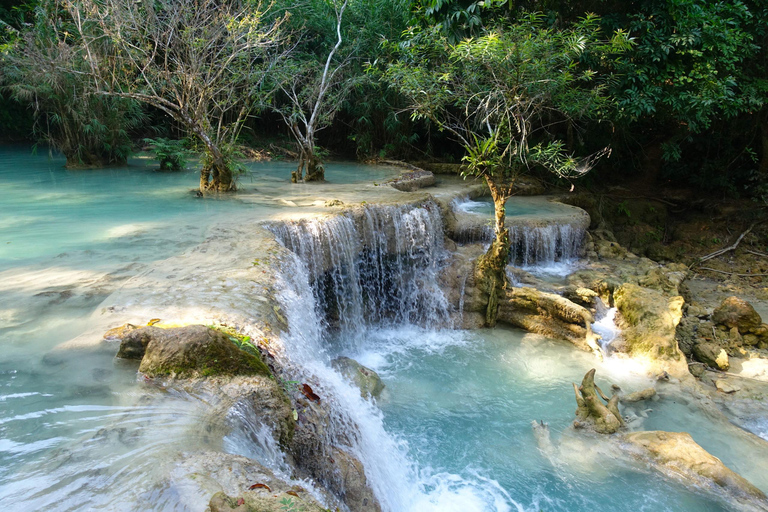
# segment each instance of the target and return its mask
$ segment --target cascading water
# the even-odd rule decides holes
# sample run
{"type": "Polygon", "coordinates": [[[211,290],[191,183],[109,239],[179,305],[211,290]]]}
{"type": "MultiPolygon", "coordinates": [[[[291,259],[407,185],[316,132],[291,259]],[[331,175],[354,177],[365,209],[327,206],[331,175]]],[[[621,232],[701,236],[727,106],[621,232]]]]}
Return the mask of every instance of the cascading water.
{"type": "Polygon", "coordinates": [[[578,260],[585,233],[585,229],[568,224],[551,224],[543,226],[536,226],[514,225],[510,227],[510,238],[511,242],[510,263],[524,268],[536,265],[544,268],[553,266],[557,263],[563,264],[563,266],[572,267],[573,261],[578,260]]]}
{"type": "Polygon", "coordinates": [[[368,480],[384,511],[435,510],[508,510],[509,499],[493,480],[469,482],[454,474],[431,474],[430,468],[419,468],[409,457],[409,446],[387,432],[381,410],[370,402],[361,398],[359,391],[342,378],[331,366],[331,359],[341,354],[360,357],[374,346],[387,350],[403,348],[402,340],[417,341],[424,345],[462,343],[462,335],[454,331],[434,331],[435,327],[448,325],[448,304],[437,282],[437,272],[444,256],[442,221],[435,204],[427,203],[419,207],[380,206],[327,219],[275,224],[269,227],[293,254],[281,276],[279,298],[291,329],[284,340],[289,358],[301,374],[315,383],[319,393],[328,398],[334,431],[327,432],[326,444],[342,446],[363,462],[368,480]]]}
{"type": "MultiPolygon", "coordinates": [[[[513,198],[506,204],[506,220],[510,235],[510,265],[541,273],[565,274],[571,272],[574,263],[580,256],[589,218],[573,214],[571,207],[557,203],[537,201],[532,198],[513,198]],[[542,216],[549,220],[542,222],[542,216]]],[[[490,243],[494,237],[494,228],[488,217],[494,212],[492,203],[465,199],[452,202],[452,209],[462,218],[458,223],[456,238],[463,243],[490,243]]]]}
{"type": "Polygon", "coordinates": [[[444,257],[442,222],[437,204],[427,203],[421,207],[385,206],[365,208],[362,212],[343,214],[329,219],[288,222],[268,226],[287,249],[297,254],[306,267],[324,330],[338,331],[340,340],[350,341],[368,325],[389,326],[411,324],[444,325],[448,320],[447,303],[437,282],[437,272],[444,257]]]}

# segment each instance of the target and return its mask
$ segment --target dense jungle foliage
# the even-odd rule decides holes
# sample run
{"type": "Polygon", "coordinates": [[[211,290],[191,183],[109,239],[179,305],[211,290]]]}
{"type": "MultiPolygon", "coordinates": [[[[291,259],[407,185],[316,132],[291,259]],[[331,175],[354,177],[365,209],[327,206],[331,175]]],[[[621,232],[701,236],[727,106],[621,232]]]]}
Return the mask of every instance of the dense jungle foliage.
{"type": "Polygon", "coordinates": [[[4,0],[0,2],[1,83],[0,139],[43,141],[64,153],[70,166],[95,166],[121,162],[147,138],[189,139],[207,163],[200,188],[229,189],[240,143],[261,147],[294,145],[301,160],[298,178],[322,177],[322,160],[330,153],[341,157],[465,160],[472,173],[487,177],[498,169],[539,173],[552,179],[572,178],[575,170],[595,167],[585,182],[636,180],[677,184],[734,197],[768,195],[768,0],[636,0],[275,0],[178,1],[4,0]]]}

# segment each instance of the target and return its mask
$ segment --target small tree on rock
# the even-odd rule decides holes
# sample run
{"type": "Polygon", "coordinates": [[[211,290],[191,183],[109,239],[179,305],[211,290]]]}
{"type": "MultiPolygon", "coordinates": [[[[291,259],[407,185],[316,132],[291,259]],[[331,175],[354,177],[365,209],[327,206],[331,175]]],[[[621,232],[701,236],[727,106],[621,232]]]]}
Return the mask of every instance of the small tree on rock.
{"type": "Polygon", "coordinates": [[[608,67],[612,55],[628,48],[629,42],[625,34],[617,31],[608,42],[601,39],[596,16],[588,16],[572,27],[560,30],[545,27],[541,16],[531,15],[515,24],[498,28],[478,37],[452,44],[436,29],[422,33],[412,33],[408,44],[402,45],[402,59],[386,71],[384,78],[404,95],[415,118],[426,118],[455,137],[465,150],[463,176],[483,178],[489,187],[495,208],[495,240],[476,266],[476,277],[488,298],[487,325],[495,325],[499,299],[506,284],[505,268],[508,262],[510,245],[509,232],[505,225],[505,203],[515,192],[516,180],[534,166],[541,166],[562,177],[573,178],[585,174],[608,149],[582,159],[576,158],[559,136],[563,128],[573,128],[578,119],[600,118],[607,106],[606,80],[596,69],[608,67]]]}

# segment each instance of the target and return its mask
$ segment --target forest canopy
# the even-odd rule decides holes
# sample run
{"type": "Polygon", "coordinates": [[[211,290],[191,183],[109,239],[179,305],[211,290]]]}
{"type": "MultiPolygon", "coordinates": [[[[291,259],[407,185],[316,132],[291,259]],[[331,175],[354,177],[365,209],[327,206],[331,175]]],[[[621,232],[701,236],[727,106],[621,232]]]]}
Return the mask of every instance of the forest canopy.
{"type": "MultiPolygon", "coordinates": [[[[481,158],[483,146],[499,145],[505,158],[515,155],[532,162],[536,150],[566,164],[610,148],[613,158],[596,161],[595,172],[613,179],[628,175],[716,190],[735,196],[764,194],[768,172],[768,61],[768,8],[763,1],[640,0],[372,0],[182,1],[4,0],[0,4],[1,81],[0,133],[4,140],[36,140],[51,145],[65,155],[69,166],[89,167],[122,162],[148,137],[189,138],[204,157],[200,188],[214,190],[233,189],[239,145],[293,145],[303,160],[298,169],[321,179],[326,156],[460,161],[481,158]],[[499,77],[473,60],[482,46],[528,29],[532,18],[537,22],[530,38],[552,46],[589,20],[591,38],[613,45],[621,33],[621,51],[592,48],[585,39],[583,51],[568,55],[568,71],[547,65],[550,53],[532,54],[526,63],[552,74],[541,83],[556,83],[571,72],[575,82],[564,92],[543,92],[552,102],[545,137],[509,152],[510,135],[488,129],[484,134],[452,131],[460,105],[423,110],[410,86],[425,87],[437,95],[451,93],[475,113],[471,88],[495,81],[514,92],[514,71],[499,77]],[[451,83],[451,71],[440,66],[466,66],[475,84],[451,83]],[[563,94],[583,111],[564,109],[563,94]],[[425,70],[422,84],[413,73],[425,70]]],[[[514,119],[521,108],[512,93],[503,109],[514,119]]],[[[526,165],[526,172],[545,173],[547,165],[526,165]]]]}

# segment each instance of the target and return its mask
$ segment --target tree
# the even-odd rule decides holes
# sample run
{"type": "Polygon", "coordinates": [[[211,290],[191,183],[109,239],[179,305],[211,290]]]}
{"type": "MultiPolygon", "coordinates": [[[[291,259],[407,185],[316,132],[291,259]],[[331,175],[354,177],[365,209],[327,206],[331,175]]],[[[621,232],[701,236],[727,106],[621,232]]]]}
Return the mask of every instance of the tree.
{"type": "Polygon", "coordinates": [[[205,148],[199,190],[221,192],[235,189],[232,148],[246,119],[253,107],[266,73],[280,55],[273,51],[278,45],[283,18],[264,23],[265,12],[259,0],[143,0],[128,2],[121,0],[77,0],[70,3],[70,11],[82,40],[94,83],[102,94],[139,101],[163,111],[187,130],[205,148]]]}
{"type": "Polygon", "coordinates": [[[34,131],[38,139],[61,151],[65,156],[68,167],[100,167],[105,165],[125,163],[134,148],[128,131],[142,124],[145,117],[139,105],[132,100],[94,95],[93,83],[87,77],[88,66],[84,59],[84,52],[63,4],[54,0],[41,2],[34,8],[34,23],[15,33],[17,37],[9,44],[3,59],[3,81],[13,98],[32,107],[35,120],[34,131]]]}
{"type": "Polygon", "coordinates": [[[505,202],[515,191],[516,180],[532,166],[541,166],[562,177],[577,177],[588,171],[606,150],[578,160],[556,133],[559,127],[573,127],[578,119],[599,117],[604,114],[607,103],[606,81],[596,69],[610,64],[612,54],[626,50],[630,45],[625,33],[617,31],[609,42],[599,39],[598,19],[590,15],[570,28],[559,30],[545,28],[540,15],[531,15],[515,24],[498,28],[478,37],[451,44],[438,28],[425,32],[412,34],[401,60],[386,70],[385,79],[406,97],[414,116],[427,118],[454,137],[464,147],[466,167],[463,175],[483,178],[489,187],[495,206],[495,240],[476,266],[478,281],[488,295],[487,324],[495,324],[499,296],[506,284],[505,270],[509,254],[509,233],[505,226],[505,202]]]}
{"type": "MultiPolygon", "coordinates": [[[[765,66],[753,60],[760,55],[760,44],[764,44],[768,11],[740,0],[731,2],[696,0],[654,0],[624,3],[619,10],[605,16],[605,25],[626,27],[637,44],[618,68],[622,78],[616,85],[615,91],[618,101],[618,119],[627,127],[626,132],[645,135],[642,142],[649,157],[646,168],[649,179],[654,180],[663,162],[673,163],[681,160],[686,146],[690,147],[695,135],[701,133],[711,142],[721,134],[711,134],[713,124],[735,119],[745,113],[759,113],[766,103],[768,89],[765,79],[765,66]]],[[[733,160],[743,149],[743,141],[736,152],[731,152],[717,164],[715,173],[723,176],[723,160],[733,160]]],[[[692,175],[701,174],[707,163],[693,157],[692,175]]],[[[724,184],[710,174],[703,182],[724,184]]],[[[708,159],[715,160],[715,154],[708,154],[708,159]]],[[[764,149],[768,163],[768,145],[764,149]]],[[[709,151],[696,150],[702,156],[709,151]]]]}
{"type": "Polygon", "coordinates": [[[324,59],[318,60],[319,54],[306,48],[302,51],[294,51],[292,56],[278,70],[276,82],[285,99],[285,102],[273,101],[272,108],[279,113],[295,140],[299,150],[299,161],[297,170],[292,173],[291,180],[294,184],[300,181],[324,181],[324,166],[319,156],[316,141],[316,133],[329,126],[341,106],[345,95],[353,84],[343,72],[349,61],[350,51],[340,58],[340,50],[344,41],[342,30],[342,24],[349,1],[345,0],[339,5],[333,2],[311,2],[301,11],[306,17],[324,17],[329,3],[333,9],[335,43],[325,51],[324,59]]]}

